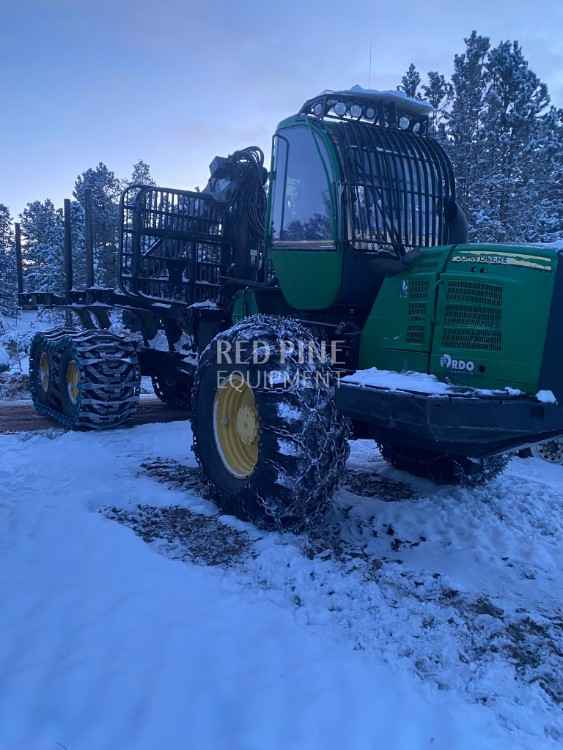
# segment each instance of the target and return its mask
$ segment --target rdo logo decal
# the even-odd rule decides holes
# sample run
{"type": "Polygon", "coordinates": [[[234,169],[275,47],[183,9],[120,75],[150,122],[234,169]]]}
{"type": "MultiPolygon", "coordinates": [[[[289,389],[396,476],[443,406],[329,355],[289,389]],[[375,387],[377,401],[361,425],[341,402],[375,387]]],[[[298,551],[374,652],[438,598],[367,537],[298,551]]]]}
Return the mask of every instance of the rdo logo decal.
{"type": "Polygon", "coordinates": [[[445,369],[463,372],[473,373],[475,369],[475,362],[471,360],[456,359],[444,352],[440,359],[440,365],[445,369]]]}

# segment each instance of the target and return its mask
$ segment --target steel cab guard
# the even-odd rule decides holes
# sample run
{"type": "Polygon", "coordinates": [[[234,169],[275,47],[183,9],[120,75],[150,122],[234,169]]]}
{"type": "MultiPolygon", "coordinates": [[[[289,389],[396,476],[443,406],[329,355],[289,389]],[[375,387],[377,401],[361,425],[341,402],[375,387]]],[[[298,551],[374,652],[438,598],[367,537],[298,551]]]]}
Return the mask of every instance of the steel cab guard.
{"type": "Polygon", "coordinates": [[[466,227],[455,200],[455,184],[451,164],[440,145],[427,136],[429,105],[404,97],[398,92],[376,92],[355,88],[348,91],[323,94],[306,102],[298,114],[280,122],[273,139],[270,201],[266,239],[276,275],[288,303],[297,309],[320,310],[339,304],[367,307],[373,300],[383,277],[400,270],[417,249],[466,240],[466,227]]]}

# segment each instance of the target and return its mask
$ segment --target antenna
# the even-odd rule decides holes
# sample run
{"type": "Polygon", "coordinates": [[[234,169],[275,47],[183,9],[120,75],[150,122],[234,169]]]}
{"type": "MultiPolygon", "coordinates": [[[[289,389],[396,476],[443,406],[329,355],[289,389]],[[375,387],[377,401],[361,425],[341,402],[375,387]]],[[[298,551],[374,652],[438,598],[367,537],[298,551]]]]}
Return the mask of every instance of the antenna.
{"type": "Polygon", "coordinates": [[[371,90],[372,84],[372,43],[370,40],[369,55],[369,73],[368,88],[370,88],[371,90]]]}

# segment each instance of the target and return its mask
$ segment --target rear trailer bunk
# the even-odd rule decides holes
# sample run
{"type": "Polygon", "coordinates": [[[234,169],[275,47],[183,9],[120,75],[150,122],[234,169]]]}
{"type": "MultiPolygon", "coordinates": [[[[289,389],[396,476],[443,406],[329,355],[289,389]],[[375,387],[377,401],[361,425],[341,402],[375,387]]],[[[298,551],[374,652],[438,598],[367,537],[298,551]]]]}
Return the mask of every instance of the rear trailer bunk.
{"type": "MultiPolygon", "coordinates": [[[[193,374],[201,351],[219,330],[226,327],[233,296],[241,287],[264,286],[263,226],[265,205],[263,155],[259,149],[252,148],[213,161],[211,179],[204,193],[135,184],[123,191],[119,205],[118,286],[108,289],[94,285],[94,245],[91,200],[87,194],[85,205],[87,287],[74,287],[70,201],[65,200],[64,267],[64,293],[28,291],[19,290],[20,307],[42,306],[65,311],[66,326],[36,336],[31,350],[30,371],[31,391],[36,410],[72,429],[105,429],[122,424],[130,418],[137,407],[141,376],[150,376],[157,396],[171,405],[189,410],[193,374]]],[[[19,244],[20,274],[22,266],[19,244]]]]}

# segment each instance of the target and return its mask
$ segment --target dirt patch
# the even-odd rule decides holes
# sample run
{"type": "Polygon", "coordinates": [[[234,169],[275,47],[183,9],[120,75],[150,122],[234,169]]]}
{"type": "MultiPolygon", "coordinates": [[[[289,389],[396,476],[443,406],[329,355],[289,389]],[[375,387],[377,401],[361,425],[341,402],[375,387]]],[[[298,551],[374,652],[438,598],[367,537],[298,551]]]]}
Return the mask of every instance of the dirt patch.
{"type": "Polygon", "coordinates": [[[145,461],[140,464],[141,469],[140,473],[148,476],[173,489],[178,489],[189,490],[200,495],[204,494],[205,490],[205,485],[200,472],[199,468],[186,466],[172,459],[167,459],[159,457],[145,461]]]}
{"type": "Polygon", "coordinates": [[[500,656],[513,665],[517,679],[529,684],[538,684],[553,702],[559,705],[563,704],[563,611],[530,615],[524,608],[511,613],[496,606],[486,597],[471,598],[451,589],[443,589],[440,596],[442,602],[454,608],[463,620],[466,636],[464,650],[460,652],[460,660],[466,662],[488,661],[500,656]]]}
{"type": "Polygon", "coordinates": [[[115,507],[104,507],[99,510],[105,517],[129,527],[148,544],[154,545],[158,552],[170,558],[210,566],[232,567],[240,565],[250,551],[252,541],[246,533],[221,523],[217,517],[196,514],[184,507],[176,506],[158,507],[147,505],[138,505],[134,510],[127,510],[115,507]]]}
{"type": "Polygon", "coordinates": [[[342,488],[362,497],[370,497],[388,501],[394,501],[407,500],[414,497],[414,493],[411,487],[402,482],[384,477],[374,471],[348,468],[343,479],[342,488]]]}

